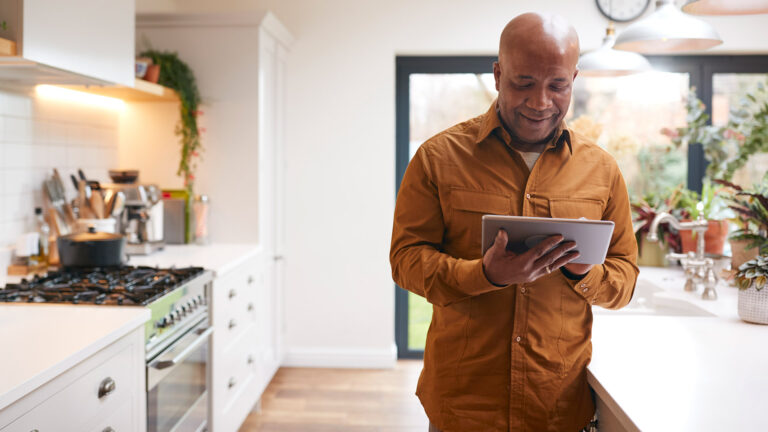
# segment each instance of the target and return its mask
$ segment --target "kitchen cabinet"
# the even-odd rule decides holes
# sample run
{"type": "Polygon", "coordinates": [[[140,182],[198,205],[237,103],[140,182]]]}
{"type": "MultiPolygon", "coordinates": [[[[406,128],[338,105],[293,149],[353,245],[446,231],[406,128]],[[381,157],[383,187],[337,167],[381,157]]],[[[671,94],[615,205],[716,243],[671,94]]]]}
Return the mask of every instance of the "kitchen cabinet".
{"type": "Polygon", "coordinates": [[[141,326],[56,377],[4,409],[0,413],[0,432],[57,431],[64,432],[101,431],[142,432],[146,430],[146,413],[144,327],[141,326]]]}
{"type": "Polygon", "coordinates": [[[7,24],[6,30],[0,30],[0,38],[16,42],[16,55],[0,56],[0,78],[3,82],[22,85],[41,84],[119,84],[132,87],[134,83],[134,57],[135,9],[134,0],[68,0],[64,6],[59,0],[3,0],[0,4],[0,20],[5,20],[7,24]]]}
{"type": "Polygon", "coordinates": [[[276,320],[277,299],[280,295],[275,286],[269,286],[265,267],[263,250],[226,273],[217,276],[214,282],[211,310],[214,328],[212,354],[212,422],[214,431],[236,431],[257,402],[277,370],[281,359],[278,343],[280,339],[280,326],[276,320]]]}

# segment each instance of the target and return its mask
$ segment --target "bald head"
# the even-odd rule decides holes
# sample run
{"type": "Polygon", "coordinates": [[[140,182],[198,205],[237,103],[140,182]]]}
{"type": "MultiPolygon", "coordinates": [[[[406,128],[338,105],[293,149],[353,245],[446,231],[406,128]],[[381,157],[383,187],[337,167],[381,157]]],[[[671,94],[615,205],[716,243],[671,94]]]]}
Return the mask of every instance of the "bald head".
{"type": "Polygon", "coordinates": [[[561,16],[536,13],[526,13],[515,18],[507,24],[500,37],[499,60],[494,65],[494,75],[498,92],[497,107],[502,122],[522,151],[531,151],[541,148],[551,140],[569,108],[573,81],[576,77],[579,52],[579,42],[575,29],[561,16]]]}
{"type": "Polygon", "coordinates": [[[511,55],[528,54],[534,54],[565,57],[576,66],[579,54],[579,41],[575,28],[563,17],[559,15],[540,13],[525,13],[514,18],[507,24],[501,34],[499,48],[499,59],[502,64],[504,58],[511,55]]]}

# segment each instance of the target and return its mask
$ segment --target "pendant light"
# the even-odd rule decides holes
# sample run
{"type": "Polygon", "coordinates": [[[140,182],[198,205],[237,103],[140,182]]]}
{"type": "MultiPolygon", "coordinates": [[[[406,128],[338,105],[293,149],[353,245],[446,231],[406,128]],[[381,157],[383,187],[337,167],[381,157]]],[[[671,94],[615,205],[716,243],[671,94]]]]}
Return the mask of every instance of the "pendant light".
{"type": "Polygon", "coordinates": [[[682,8],[684,12],[697,15],[737,15],[760,14],[768,13],[768,0],[688,0],[682,8]]]}
{"type": "Polygon", "coordinates": [[[579,72],[582,76],[619,76],[648,71],[652,69],[651,65],[646,58],[639,54],[632,52],[615,50],[613,48],[616,38],[613,22],[610,22],[606,30],[606,35],[600,48],[585,54],[580,57],[578,66],[579,72]]]}
{"type": "Polygon", "coordinates": [[[613,49],[632,51],[647,54],[655,54],[674,53],[684,51],[704,50],[722,44],[722,40],[714,28],[706,22],[685,14],[676,7],[673,0],[656,0],[656,9],[650,16],[627,27],[618,37],[613,49]]]}

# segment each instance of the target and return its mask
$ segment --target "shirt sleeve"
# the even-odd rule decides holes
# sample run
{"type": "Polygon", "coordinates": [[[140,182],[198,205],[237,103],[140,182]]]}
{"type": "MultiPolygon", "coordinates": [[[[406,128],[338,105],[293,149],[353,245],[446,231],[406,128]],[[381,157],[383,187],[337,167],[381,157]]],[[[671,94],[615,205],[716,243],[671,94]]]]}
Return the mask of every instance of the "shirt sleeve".
{"type": "Polygon", "coordinates": [[[395,208],[390,256],[393,279],[401,287],[423,297],[432,304],[443,306],[478,295],[505,288],[494,285],[487,280],[482,267],[482,259],[468,260],[453,257],[441,251],[445,226],[436,183],[432,180],[425,146],[421,146],[416,153],[407,168],[400,186],[395,208]]]}
{"type": "Polygon", "coordinates": [[[607,205],[603,215],[602,219],[613,221],[615,225],[605,262],[601,265],[595,265],[581,280],[575,280],[563,277],[572,288],[589,302],[610,309],[618,309],[627,305],[632,297],[639,270],[636,264],[637,258],[637,245],[632,226],[631,211],[627,189],[623,178],[619,170],[615,167],[616,172],[607,205]]]}

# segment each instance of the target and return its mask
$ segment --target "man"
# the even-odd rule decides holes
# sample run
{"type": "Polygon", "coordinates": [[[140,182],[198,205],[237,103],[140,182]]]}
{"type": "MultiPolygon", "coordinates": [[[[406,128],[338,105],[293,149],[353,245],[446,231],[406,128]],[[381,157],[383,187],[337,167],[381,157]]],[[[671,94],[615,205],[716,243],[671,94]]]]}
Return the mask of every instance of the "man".
{"type": "Polygon", "coordinates": [[[591,357],[592,304],[618,309],[630,301],[637,275],[636,250],[626,186],[615,161],[594,143],[568,129],[562,122],[569,105],[579,52],[578,38],[574,29],[561,17],[531,13],[518,16],[502,30],[498,61],[493,66],[498,98],[485,114],[455,126],[431,138],[418,149],[404,176],[396,204],[390,257],[394,280],[403,288],[425,297],[433,306],[433,317],[428,331],[423,368],[416,392],[435,431],[579,431],[593,418],[594,406],[586,379],[586,369],[591,357]],[[569,263],[578,256],[574,244],[553,236],[520,256],[506,250],[507,236],[501,229],[492,247],[481,257],[481,215],[493,214],[613,220],[615,228],[605,263],[597,266],[569,263]]]}

